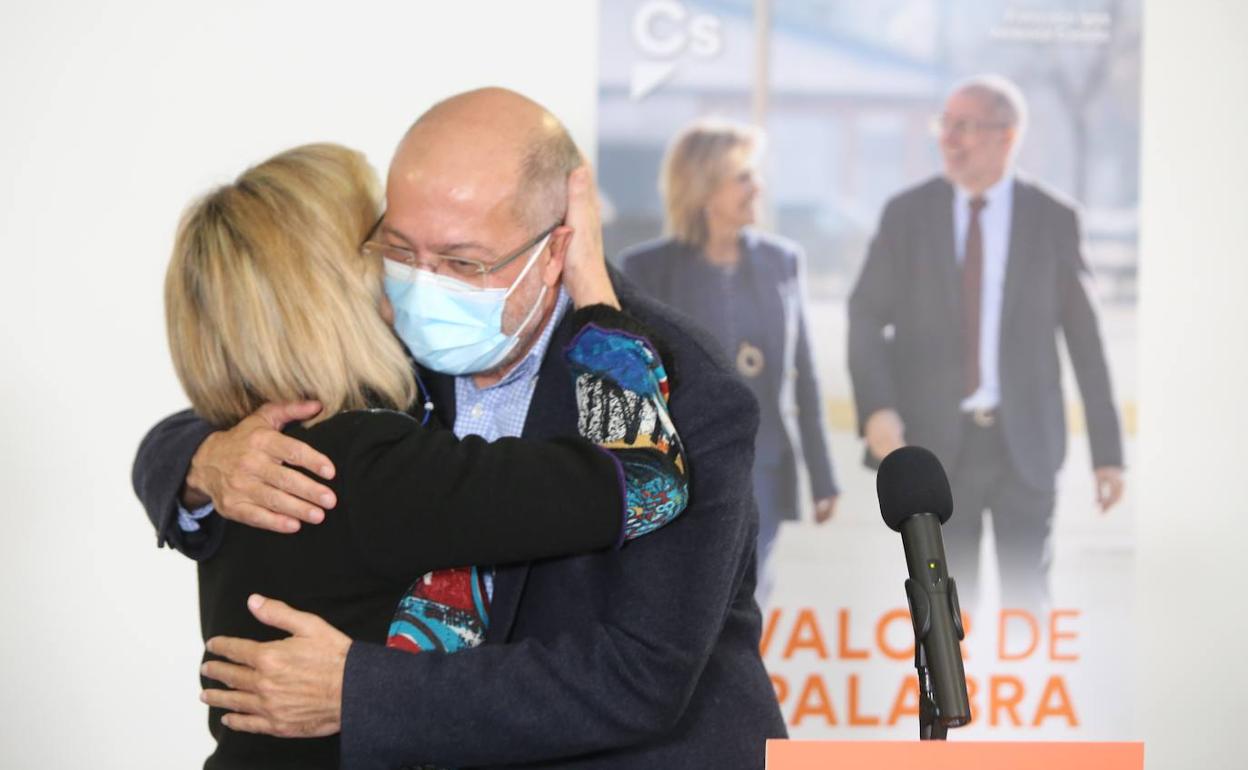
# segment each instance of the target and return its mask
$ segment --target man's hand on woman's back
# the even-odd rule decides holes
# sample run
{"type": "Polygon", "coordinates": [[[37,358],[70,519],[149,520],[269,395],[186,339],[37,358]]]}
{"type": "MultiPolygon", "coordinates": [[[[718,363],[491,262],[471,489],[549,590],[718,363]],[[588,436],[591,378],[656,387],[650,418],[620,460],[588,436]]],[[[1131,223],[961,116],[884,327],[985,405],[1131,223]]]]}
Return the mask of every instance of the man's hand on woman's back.
{"type": "Polygon", "coordinates": [[[332,479],[335,471],[329,459],[306,444],[281,433],[282,428],[291,421],[308,419],[321,411],[319,401],[266,404],[230,429],[214,433],[204,440],[193,457],[181,496],[182,503],[189,508],[200,507],[211,500],[216,511],[224,518],[254,527],[284,533],[296,532],[303,522],[317,524],[323,520],[325,510],[335,507],[336,499],[332,490],[294,469],[299,466],[324,479],[332,479]]]}

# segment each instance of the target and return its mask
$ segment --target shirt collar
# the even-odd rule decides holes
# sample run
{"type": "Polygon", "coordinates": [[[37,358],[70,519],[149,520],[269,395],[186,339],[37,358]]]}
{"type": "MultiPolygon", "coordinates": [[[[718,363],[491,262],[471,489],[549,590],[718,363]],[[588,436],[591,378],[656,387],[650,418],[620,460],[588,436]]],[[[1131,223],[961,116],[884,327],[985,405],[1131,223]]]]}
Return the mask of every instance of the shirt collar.
{"type": "Polygon", "coordinates": [[[486,390],[507,386],[523,379],[531,379],[536,377],[551,342],[555,330],[566,313],[571,301],[569,296],[562,286],[560,287],[555,309],[538,339],[522,361],[496,383],[483,388],[477,388],[471,374],[458,376],[457,380],[464,381],[475,389],[486,390]]]}
{"type": "MultiPolygon", "coordinates": [[[[1015,175],[1013,170],[1007,170],[1000,180],[985,190],[983,196],[987,204],[987,210],[1003,210],[1002,202],[1012,194],[1015,175]]],[[[960,209],[968,208],[972,195],[962,187],[954,185],[956,206],[960,209]]]]}

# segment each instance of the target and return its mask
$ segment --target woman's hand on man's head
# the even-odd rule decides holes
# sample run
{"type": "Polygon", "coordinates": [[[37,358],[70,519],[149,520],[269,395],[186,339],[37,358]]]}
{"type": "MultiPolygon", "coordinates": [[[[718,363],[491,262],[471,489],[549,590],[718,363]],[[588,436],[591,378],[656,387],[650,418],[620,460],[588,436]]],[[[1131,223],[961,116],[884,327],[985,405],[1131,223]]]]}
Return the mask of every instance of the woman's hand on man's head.
{"type": "Polygon", "coordinates": [[[563,272],[563,285],[577,308],[598,304],[606,304],[618,309],[620,305],[606,268],[599,201],[591,167],[586,163],[570,173],[568,181],[568,210],[565,224],[573,230],[565,258],[563,272]]]}

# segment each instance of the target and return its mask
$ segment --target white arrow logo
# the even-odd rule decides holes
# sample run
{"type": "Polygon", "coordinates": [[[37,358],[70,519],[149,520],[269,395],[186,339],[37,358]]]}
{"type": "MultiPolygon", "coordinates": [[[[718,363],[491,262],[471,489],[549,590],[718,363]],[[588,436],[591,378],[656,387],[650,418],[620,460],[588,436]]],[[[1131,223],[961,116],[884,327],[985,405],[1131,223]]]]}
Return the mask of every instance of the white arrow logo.
{"type": "Polygon", "coordinates": [[[630,88],[630,100],[637,101],[643,99],[671,77],[676,69],[676,62],[643,62],[633,64],[630,88]]]}

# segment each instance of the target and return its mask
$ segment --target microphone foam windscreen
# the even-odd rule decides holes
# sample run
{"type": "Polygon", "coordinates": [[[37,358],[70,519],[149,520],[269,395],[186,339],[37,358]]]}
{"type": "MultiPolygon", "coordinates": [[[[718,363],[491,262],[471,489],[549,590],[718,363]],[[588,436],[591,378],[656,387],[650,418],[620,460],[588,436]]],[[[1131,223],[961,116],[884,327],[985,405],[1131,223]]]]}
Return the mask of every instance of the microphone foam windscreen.
{"type": "Polygon", "coordinates": [[[930,513],[938,516],[942,525],[951,517],[953,507],[951,491],[945,471],[936,456],[928,450],[918,446],[905,446],[887,455],[880,464],[877,476],[877,491],[883,520],[892,529],[899,532],[903,521],[915,514],[930,513]]]}

